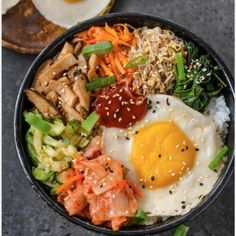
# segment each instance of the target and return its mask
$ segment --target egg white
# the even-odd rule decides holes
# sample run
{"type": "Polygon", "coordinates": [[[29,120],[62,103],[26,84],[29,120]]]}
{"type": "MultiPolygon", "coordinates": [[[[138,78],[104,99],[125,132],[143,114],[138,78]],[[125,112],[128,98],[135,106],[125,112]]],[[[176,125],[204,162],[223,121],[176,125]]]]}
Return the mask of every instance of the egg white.
{"type": "Polygon", "coordinates": [[[34,4],[38,10],[45,18],[54,23],[63,27],[68,28],[76,24],[77,23],[82,22],[91,18],[97,16],[103,12],[112,0],[101,0],[97,1],[91,0],[80,0],[79,2],[71,3],[61,0],[32,0],[34,4]]]}
{"type": "Polygon", "coordinates": [[[129,157],[135,131],[151,123],[161,121],[167,121],[171,120],[175,122],[190,139],[199,150],[196,154],[196,158],[194,166],[190,172],[183,176],[181,180],[170,186],[158,189],[142,189],[144,196],[139,201],[139,208],[149,213],[150,216],[162,216],[164,217],[185,214],[199,203],[205,195],[207,195],[212,189],[218,177],[219,173],[216,173],[208,168],[208,165],[211,161],[216,153],[220,148],[217,143],[215,128],[213,122],[207,117],[187,106],[179,99],[175,97],[166,95],[152,95],[147,97],[152,103],[152,108],[148,110],[148,111],[143,119],[130,129],[104,128],[103,137],[103,151],[108,154],[114,159],[123,163],[123,165],[129,169],[127,177],[133,181],[137,185],[141,188],[142,184],[140,183],[133,167],[129,160],[129,157]],[[154,109],[156,113],[152,113],[154,109]],[[129,140],[126,139],[128,135],[129,140]]]}

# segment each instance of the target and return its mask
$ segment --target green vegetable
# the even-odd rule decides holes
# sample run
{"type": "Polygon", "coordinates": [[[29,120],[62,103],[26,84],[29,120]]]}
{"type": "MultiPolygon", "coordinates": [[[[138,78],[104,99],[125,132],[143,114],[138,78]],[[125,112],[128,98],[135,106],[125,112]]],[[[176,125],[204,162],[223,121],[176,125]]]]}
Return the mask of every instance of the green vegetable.
{"type": "Polygon", "coordinates": [[[143,56],[139,56],[135,58],[134,58],[128,62],[125,66],[125,68],[136,67],[136,66],[144,64],[148,61],[149,57],[146,55],[141,55],[143,56]]]}
{"type": "Polygon", "coordinates": [[[64,135],[65,136],[68,138],[69,138],[74,134],[78,132],[79,132],[80,127],[81,123],[79,120],[72,120],[68,122],[65,128],[64,135]]]}
{"type": "Polygon", "coordinates": [[[178,80],[179,81],[184,81],[185,79],[185,75],[184,62],[183,58],[182,53],[178,52],[180,53],[176,53],[177,70],[178,80]]]}
{"type": "Polygon", "coordinates": [[[82,122],[81,127],[84,131],[86,135],[89,135],[93,129],[100,117],[95,111],[93,112],[82,122]]]}
{"type": "Polygon", "coordinates": [[[50,195],[54,196],[57,195],[56,191],[58,186],[54,187],[50,190],[50,195]]]}
{"type": "Polygon", "coordinates": [[[26,122],[33,126],[40,131],[47,134],[48,133],[50,132],[51,128],[51,127],[50,123],[44,120],[35,114],[31,112],[26,112],[25,110],[24,115],[26,122]]]}
{"type": "Polygon", "coordinates": [[[209,165],[208,164],[209,169],[214,170],[214,168],[218,165],[221,160],[226,154],[228,152],[229,148],[225,145],[215,156],[214,158],[209,165]]]}
{"type": "Polygon", "coordinates": [[[42,153],[42,141],[43,133],[36,129],[35,129],[33,137],[33,145],[35,150],[38,156],[39,155],[42,153]]]}
{"type": "Polygon", "coordinates": [[[44,147],[44,151],[48,156],[53,157],[57,156],[57,151],[52,147],[48,145],[45,145],[44,147]]]}
{"type": "Polygon", "coordinates": [[[187,56],[186,60],[188,65],[190,64],[192,60],[194,60],[198,59],[199,55],[199,51],[198,48],[193,42],[189,41],[190,42],[185,42],[185,46],[187,50],[187,56]]]}
{"type": "Polygon", "coordinates": [[[104,41],[102,42],[101,42],[83,47],[82,52],[83,56],[88,57],[90,57],[94,52],[94,54],[99,55],[105,54],[112,51],[113,47],[113,45],[111,41],[104,41]]]}
{"type": "Polygon", "coordinates": [[[57,140],[48,135],[44,135],[43,138],[43,143],[51,146],[56,148],[57,147],[61,147],[66,145],[61,141],[63,140],[57,140]]]}
{"type": "Polygon", "coordinates": [[[64,132],[65,128],[65,127],[61,119],[57,118],[53,121],[53,124],[50,123],[51,127],[50,131],[49,132],[50,135],[55,136],[59,136],[64,132]]]}
{"type": "Polygon", "coordinates": [[[110,76],[108,77],[103,77],[95,79],[87,83],[86,86],[87,91],[91,91],[96,89],[99,88],[106,86],[108,86],[114,83],[115,83],[115,78],[114,76],[110,76]]]}
{"type": "Polygon", "coordinates": [[[40,180],[38,181],[46,182],[53,174],[54,176],[54,173],[50,171],[48,172],[45,171],[45,170],[38,168],[33,167],[32,169],[32,173],[35,179],[40,180]]]}
{"type": "Polygon", "coordinates": [[[183,225],[180,225],[177,227],[175,233],[174,231],[174,236],[186,236],[189,230],[189,227],[185,225],[181,224],[183,225]]]}
{"type": "Polygon", "coordinates": [[[26,134],[26,144],[28,153],[31,158],[32,161],[35,166],[37,166],[38,162],[38,160],[36,152],[33,145],[33,136],[30,134],[29,129],[26,134]]]}
{"type": "Polygon", "coordinates": [[[89,143],[90,141],[91,140],[85,137],[82,137],[78,144],[77,145],[78,147],[83,148],[85,148],[89,143]]]}
{"type": "Polygon", "coordinates": [[[140,210],[137,210],[136,214],[135,215],[132,219],[132,222],[135,224],[143,224],[147,219],[147,215],[144,211],[140,210]]]}
{"type": "Polygon", "coordinates": [[[188,43],[187,50],[187,55],[189,55],[189,58],[186,65],[186,71],[184,71],[183,58],[181,53],[176,53],[177,69],[177,80],[174,93],[189,106],[198,111],[203,112],[213,96],[217,96],[226,85],[220,78],[218,74],[220,68],[214,66],[212,62],[207,55],[199,55],[198,49],[196,47],[193,43],[188,43]],[[191,58],[190,64],[187,63],[191,58]]]}

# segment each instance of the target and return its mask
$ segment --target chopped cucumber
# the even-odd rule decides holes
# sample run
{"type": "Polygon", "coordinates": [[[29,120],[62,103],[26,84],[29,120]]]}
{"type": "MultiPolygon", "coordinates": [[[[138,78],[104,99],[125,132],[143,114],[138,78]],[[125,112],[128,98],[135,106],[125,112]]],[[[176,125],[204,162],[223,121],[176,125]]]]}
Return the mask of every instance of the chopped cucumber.
{"type": "Polygon", "coordinates": [[[64,132],[65,128],[65,127],[61,119],[57,118],[56,118],[53,123],[54,124],[50,124],[51,126],[51,130],[50,128],[49,134],[53,136],[59,136],[64,132]]]}
{"type": "Polygon", "coordinates": [[[38,181],[46,182],[53,174],[54,176],[54,172],[48,171],[50,172],[47,172],[44,170],[40,168],[37,168],[33,167],[32,169],[32,173],[35,179],[40,180],[38,181]]]}

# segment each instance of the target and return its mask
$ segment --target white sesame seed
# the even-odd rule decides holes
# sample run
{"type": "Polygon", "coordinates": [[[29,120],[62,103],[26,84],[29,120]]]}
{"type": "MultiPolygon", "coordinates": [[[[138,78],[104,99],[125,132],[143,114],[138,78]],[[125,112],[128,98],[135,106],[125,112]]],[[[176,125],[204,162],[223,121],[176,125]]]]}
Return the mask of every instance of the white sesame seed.
{"type": "Polygon", "coordinates": [[[109,110],[109,108],[107,107],[103,108],[106,110],[109,110]]]}
{"type": "Polygon", "coordinates": [[[132,117],[133,119],[137,119],[136,118],[133,114],[132,117]]]}
{"type": "Polygon", "coordinates": [[[118,122],[121,122],[122,119],[121,116],[118,120],[118,122]]]}
{"type": "Polygon", "coordinates": [[[130,109],[131,108],[127,107],[127,111],[130,111],[130,109]]]}
{"type": "Polygon", "coordinates": [[[110,100],[109,99],[108,104],[111,104],[112,101],[110,100]]]}
{"type": "Polygon", "coordinates": [[[115,112],[113,116],[115,118],[117,118],[117,116],[115,112]]]}

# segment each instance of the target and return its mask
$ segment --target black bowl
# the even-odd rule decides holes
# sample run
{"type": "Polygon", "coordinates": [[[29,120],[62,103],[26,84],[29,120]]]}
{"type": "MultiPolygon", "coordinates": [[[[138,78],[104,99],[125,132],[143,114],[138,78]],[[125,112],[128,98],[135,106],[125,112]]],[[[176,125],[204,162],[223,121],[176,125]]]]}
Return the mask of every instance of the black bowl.
{"type": "Polygon", "coordinates": [[[95,18],[84,22],[71,28],[58,37],[45,48],[35,60],[26,75],[20,88],[16,103],[14,121],[14,133],[17,152],[23,168],[28,179],[39,194],[47,204],[67,219],[76,224],[97,232],[116,235],[141,235],[159,232],[170,229],[195,217],[198,215],[211,204],[221,191],[227,182],[233,170],[234,146],[234,102],[233,79],[225,65],[219,57],[205,42],[189,31],[174,23],[160,18],[148,15],[133,13],[116,13],[100,17],[95,18]],[[54,198],[50,196],[49,191],[44,185],[34,179],[31,172],[32,164],[31,160],[27,155],[25,144],[25,139],[26,125],[23,118],[23,111],[31,107],[23,92],[23,90],[31,86],[35,73],[43,61],[54,56],[62,47],[65,41],[71,39],[74,34],[87,29],[93,25],[102,26],[106,22],[112,24],[120,22],[124,23],[128,23],[136,27],[140,27],[144,26],[151,27],[159,26],[173,31],[178,37],[188,40],[192,40],[204,52],[209,54],[215,62],[217,64],[222,67],[222,79],[226,82],[228,86],[223,92],[226,99],[227,104],[230,109],[231,115],[231,120],[229,126],[229,131],[226,142],[230,149],[228,156],[228,160],[213,189],[198,205],[185,215],[173,217],[163,222],[148,226],[133,226],[124,228],[117,232],[113,232],[109,229],[101,226],[96,226],[83,219],[76,217],[72,217],[67,214],[62,206],[56,202],[54,198]]]}

